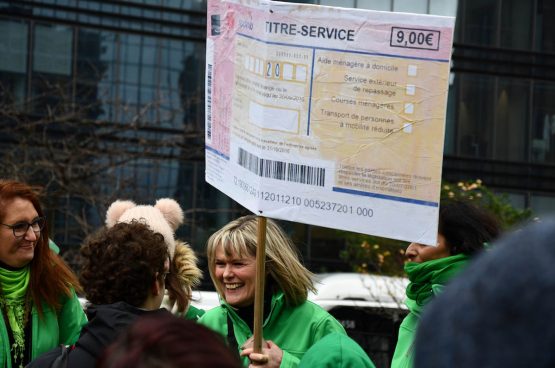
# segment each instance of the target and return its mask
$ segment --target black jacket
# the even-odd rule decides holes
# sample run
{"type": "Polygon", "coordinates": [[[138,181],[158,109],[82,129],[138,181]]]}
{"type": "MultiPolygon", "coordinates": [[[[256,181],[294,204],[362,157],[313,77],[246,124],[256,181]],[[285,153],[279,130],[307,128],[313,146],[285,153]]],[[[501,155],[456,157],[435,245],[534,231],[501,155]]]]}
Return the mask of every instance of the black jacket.
{"type": "MultiPolygon", "coordinates": [[[[149,311],[133,307],[123,302],[118,302],[110,305],[90,306],[87,311],[88,323],[84,325],[79,338],[75,345],[75,348],[69,352],[68,368],[94,368],[97,359],[103,352],[118,336],[122,332],[139,316],[148,313],[169,313],[166,309],[161,309],[154,311],[149,311]]],[[[51,367],[53,363],[62,353],[61,346],[39,356],[26,366],[34,368],[51,367]]]]}

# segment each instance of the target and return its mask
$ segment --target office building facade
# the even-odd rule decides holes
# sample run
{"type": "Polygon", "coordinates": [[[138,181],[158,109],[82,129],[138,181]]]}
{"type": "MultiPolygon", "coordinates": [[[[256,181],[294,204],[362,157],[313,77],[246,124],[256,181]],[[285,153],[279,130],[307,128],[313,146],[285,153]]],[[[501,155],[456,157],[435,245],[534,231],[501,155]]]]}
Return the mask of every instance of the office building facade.
{"type": "MultiPolygon", "coordinates": [[[[118,188],[118,196],[149,204],[162,197],[175,197],[186,211],[186,224],[179,229],[177,236],[190,242],[201,256],[207,237],[230,220],[247,213],[245,209],[207,184],[204,179],[204,86],[206,2],[202,0],[149,0],[139,1],[97,0],[0,0],[0,77],[3,105],[16,104],[15,109],[28,116],[64,115],[47,109],[61,101],[73,109],[77,106],[87,106],[80,116],[113,127],[140,127],[121,134],[106,135],[114,148],[124,144],[123,154],[145,149],[144,154],[109,168],[110,174],[128,186],[118,188]]],[[[555,37],[555,4],[548,0],[507,1],[503,0],[312,0],[313,4],[452,16],[457,17],[448,102],[443,177],[450,181],[478,179],[497,192],[509,194],[512,204],[519,208],[529,208],[542,215],[555,208],[555,37]]],[[[337,256],[345,246],[344,236],[331,229],[284,222],[285,228],[297,241],[307,264],[315,271],[349,271],[351,267],[337,256]]],[[[81,224],[64,214],[53,214],[53,238],[65,249],[76,248],[83,239],[73,229],[81,224]]],[[[93,213],[94,202],[76,197],[66,198],[76,211],[84,211],[94,226],[102,224],[102,213],[93,213]]],[[[4,157],[20,143],[0,132],[0,152],[4,157]]],[[[113,195],[110,181],[101,188],[106,197],[113,195]]],[[[90,165],[105,161],[93,158],[90,165]]]]}

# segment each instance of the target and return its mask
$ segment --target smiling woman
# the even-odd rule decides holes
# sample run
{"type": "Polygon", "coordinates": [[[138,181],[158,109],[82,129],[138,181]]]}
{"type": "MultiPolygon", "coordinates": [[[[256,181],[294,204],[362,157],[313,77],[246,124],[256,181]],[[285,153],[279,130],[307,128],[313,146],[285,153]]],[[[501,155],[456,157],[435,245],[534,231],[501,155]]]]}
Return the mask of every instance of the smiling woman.
{"type": "Polygon", "coordinates": [[[242,258],[237,255],[227,257],[221,245],[219,245],[216,250],[215,275],[225,296],[225,301],[236,308],[245,307],[253,304],[255,295],[255,281],[256,259],[254,256],[246,255],[242,258]]]}
{"type": "Polygon", "coordinates": [[[40,354],[61,344],[73,344],[79,335],[81,328],[87,321],[74,290],[81,290],[76,277],[66,264],[48,247],[49,236],[44,213],[33,188],[16,181],[0,181],[0,306],[3,317],[0,321],[0,367],[22,367],[40,354]]]}
{"type": "Polygon", "coordinates": [[[222,305],[207,312],[198,322],[227,337],[228,344],[239,351],[239,346],[246,344],[242,347],[243,365],[248,366],[247,356],[262,367],[297,367],[300,360],[311,346],[325,336],[334,332],[346,334],[344,329],[333,317],[320,307],[307,300],[308,290],[315,291],[313,284],[315,277],[300,262],[294,245],[291,240],[276,223],[271,220],[267,221],[266,267],[263,336],[268,341],[260,354],[254,354],[250,345],[245,343],[252,336],[254,312],[256,258],[258,225],[256,216],[245,216],[228,224],[209,238],[207,249],[210,275],[222,300],[222,305]]]}

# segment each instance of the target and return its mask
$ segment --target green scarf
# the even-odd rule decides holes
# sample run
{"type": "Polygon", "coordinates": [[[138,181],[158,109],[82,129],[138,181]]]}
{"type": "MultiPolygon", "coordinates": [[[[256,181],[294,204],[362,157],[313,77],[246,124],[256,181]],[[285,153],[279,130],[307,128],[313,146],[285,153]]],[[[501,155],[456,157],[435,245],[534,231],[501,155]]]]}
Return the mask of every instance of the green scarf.
{"type": "Polygon", "coordinates": [[[405,266],[405,270],[411,283],[407,286],[406,293],[407,297],[415,302],[419,306],[424,306],[433,298],[432,285],[444,285],[448,283],[468,265],[470,261],[470,256],[465,254],[458,254],[460,255],[451,256],[421,263],[408,262],[405,266]]]}
{"type": "Polygon", "coordinates": [[[26,298],[30,275],[30,264],[18,271],[9,271],[0,267],[0,280],[4,297],[0,299],[0,307],[7,310],[7,316],[14,340],[11,350],[13,352],[15,360],[20,362],[19,366],[22,367],[25,348],[25,340],[24,331],[26,315],[26,298]]]}

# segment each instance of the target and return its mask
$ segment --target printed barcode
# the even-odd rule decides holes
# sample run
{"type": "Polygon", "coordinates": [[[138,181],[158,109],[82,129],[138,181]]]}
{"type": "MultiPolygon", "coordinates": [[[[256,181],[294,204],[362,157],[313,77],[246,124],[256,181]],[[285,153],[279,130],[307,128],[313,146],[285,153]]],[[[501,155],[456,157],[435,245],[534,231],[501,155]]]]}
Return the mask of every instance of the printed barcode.
{"type": "Polygon", "coordinates": [[[206,95],[207,103],[206,110],[207,118],[206,116],[207,128],[207,139],[210,140],[212,139],[212,68],[213,68],[212,64],[207,64],[207,91],[206,95]]]}
{"type": "Polygon", "coordinates": [[[262,159],[251,153],[239,147],[238,156],[238,164],[259,176],[269,178],[324,187],[325,183],[325,168],[312,167],[312,166],[262,159]]]}

